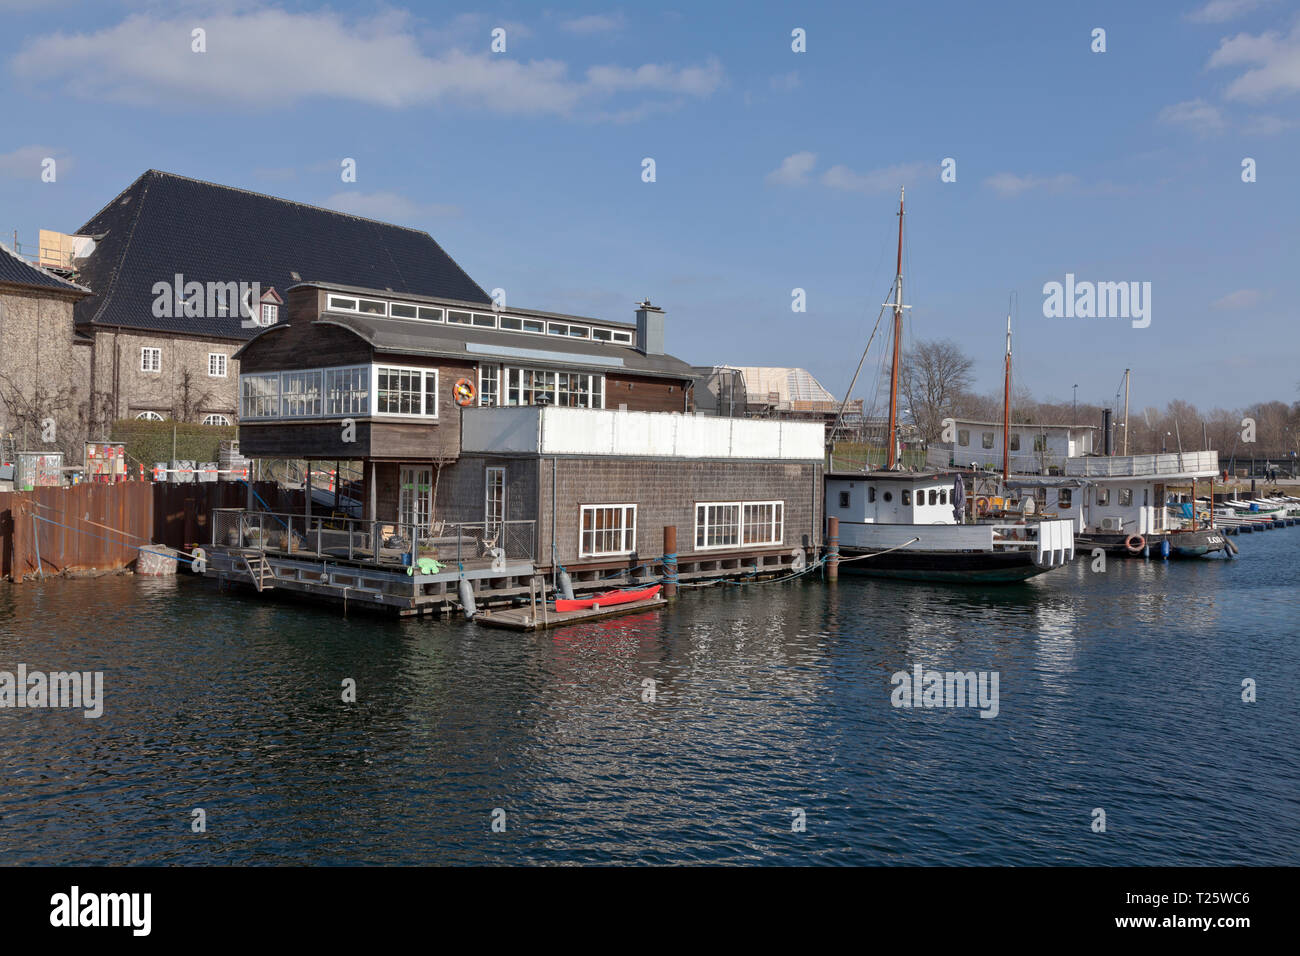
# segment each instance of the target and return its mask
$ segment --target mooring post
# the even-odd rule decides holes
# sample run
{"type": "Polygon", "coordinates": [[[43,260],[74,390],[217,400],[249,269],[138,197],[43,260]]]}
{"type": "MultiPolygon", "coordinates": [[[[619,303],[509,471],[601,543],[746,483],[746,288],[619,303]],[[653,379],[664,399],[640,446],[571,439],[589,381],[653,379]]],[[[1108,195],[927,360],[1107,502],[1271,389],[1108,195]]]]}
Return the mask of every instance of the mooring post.
{"type": "Polygon", "coordinates": [[[827,553],[826,562],[826,581],[834,582],[838,580],[839,564],[839,518],[831,515],[828,519],[827,553]]]}
{"type": "Polygon", "coordinates": [[[676,538],[676,526],[663,526],[663,553],[662,562],[664,587],[663,594],[666,600],[676,600],[678,591],[678,568],[676,538]]]}

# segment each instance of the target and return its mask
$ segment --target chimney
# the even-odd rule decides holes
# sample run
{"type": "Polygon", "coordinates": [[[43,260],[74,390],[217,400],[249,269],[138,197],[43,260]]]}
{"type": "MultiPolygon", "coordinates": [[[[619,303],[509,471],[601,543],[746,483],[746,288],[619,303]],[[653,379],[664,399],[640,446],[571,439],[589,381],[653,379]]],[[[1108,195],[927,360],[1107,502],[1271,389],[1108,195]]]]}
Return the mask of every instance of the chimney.
{"type": "Polygon", "coordinates": [[[645,355],[664,355],[664,310],[652,305],[648,298],[638,304],[636,314],[636,348],[645,355]]]}
{"type": "Polygon", "coordinates": [[[1109,408],[1103,408],[1103,438],[1104,456],[1112,456],[1112,442],[1111,411],[1109,408]]]}

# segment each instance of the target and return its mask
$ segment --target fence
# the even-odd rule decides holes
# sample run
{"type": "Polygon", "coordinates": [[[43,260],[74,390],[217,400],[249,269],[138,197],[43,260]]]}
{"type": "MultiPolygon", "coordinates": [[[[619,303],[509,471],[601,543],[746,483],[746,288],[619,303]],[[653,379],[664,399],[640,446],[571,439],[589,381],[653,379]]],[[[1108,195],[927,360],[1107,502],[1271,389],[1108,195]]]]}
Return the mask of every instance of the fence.
{"type": "Polygon", "coordinates": [[[510,560],[534,560],[535,522],[530,520],[487,523],[462,523],[440,522],[418,525],[382,520],[370,520],[269,511],[249,511],[241,509],[217,509],[212,515],[210,543],[219,546],[348,561],[379,566],[414,566],[422,558],[460,565],[480,562],[489,564],[495,556],[510,560]]]}
{"type": "MultiPolygon", "coordinates": [[[[202,485],[169,485],[128,482],[110,485],[87,484],[65,487],[43,487],[23,492],[0,493],[0,576],[18,581],[28,576],[57,574],[70,571],[117,570],[131,566],[141,549],[157,543],[184,551],[210,538],[209,515],[217,508],[246,504],[247,486],[240,482],[202,485]]],[[[254,489],[268,507],[288,508],[302,507],[301,491],[282,491],[273,483],[256,483],[254,489]]]]}

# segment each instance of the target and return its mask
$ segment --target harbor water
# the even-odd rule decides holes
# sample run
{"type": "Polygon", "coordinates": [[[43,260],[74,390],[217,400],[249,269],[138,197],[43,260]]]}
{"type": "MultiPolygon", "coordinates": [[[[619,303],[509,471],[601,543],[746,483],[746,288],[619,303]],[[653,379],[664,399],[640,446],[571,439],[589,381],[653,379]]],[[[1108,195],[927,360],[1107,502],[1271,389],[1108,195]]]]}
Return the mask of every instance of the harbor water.
{"type": "Polygon", "coordinates": [[[668,609],[528,635],[452,621],[402,621],[226,592],[194,579],[107,578],[0,586],[0,669],[103,671],[103,715],[96,720],[66,709],[0,708],[0,864],[464,864],[636,862],[654,864],[1300,864],[1300,621],[1297,614],[1300,528],[1241,538],[1238,559],[1171,562],[1111,559],[1101,574],[1086,560],[1020,585],[991,588],[905,584],[850,578],[688,590],[668,609]],[[997,716],[969,707],[895,707],[892,674],[916,668],[998,674],[997,716]],[[1256,701],[1242,701],[1245,680],[1255,681],[1256,701]]]}

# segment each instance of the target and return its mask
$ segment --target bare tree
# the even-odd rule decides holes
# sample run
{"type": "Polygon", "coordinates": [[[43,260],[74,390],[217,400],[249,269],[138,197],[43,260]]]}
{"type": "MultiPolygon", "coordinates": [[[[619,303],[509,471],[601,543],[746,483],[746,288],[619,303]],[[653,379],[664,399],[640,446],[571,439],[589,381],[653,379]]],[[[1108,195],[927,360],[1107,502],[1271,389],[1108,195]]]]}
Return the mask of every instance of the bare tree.
{"type": "Polygon", "coordinates": [[[212,390],[201,389],[191,370],[187,367],[183,370],[174,403],[172,417],[176,422],[192,422],[202,408],[212,401],[212,390]]]}
{"type": "Polygon", "coordinates": [[[22,388],[8,374],[0,373],[0,407],[7,430],[14,433],[26,448],[21,450],[38,450],[44,448],[65,453],[65,461],[79,460],[84,406],[77,405],[77,386],[68,385],[51,388],[39,384],[29,389],[22,388]]]}
{"type": "Polygon", "coordinates": [[[973,362],[952,340],[918,341],[904,356],[900,378],[900,388],[920,437],[927,443],[938,441],[943,429],[943,419],[954,415],[958,399],[971,387],[973,362]]]}

